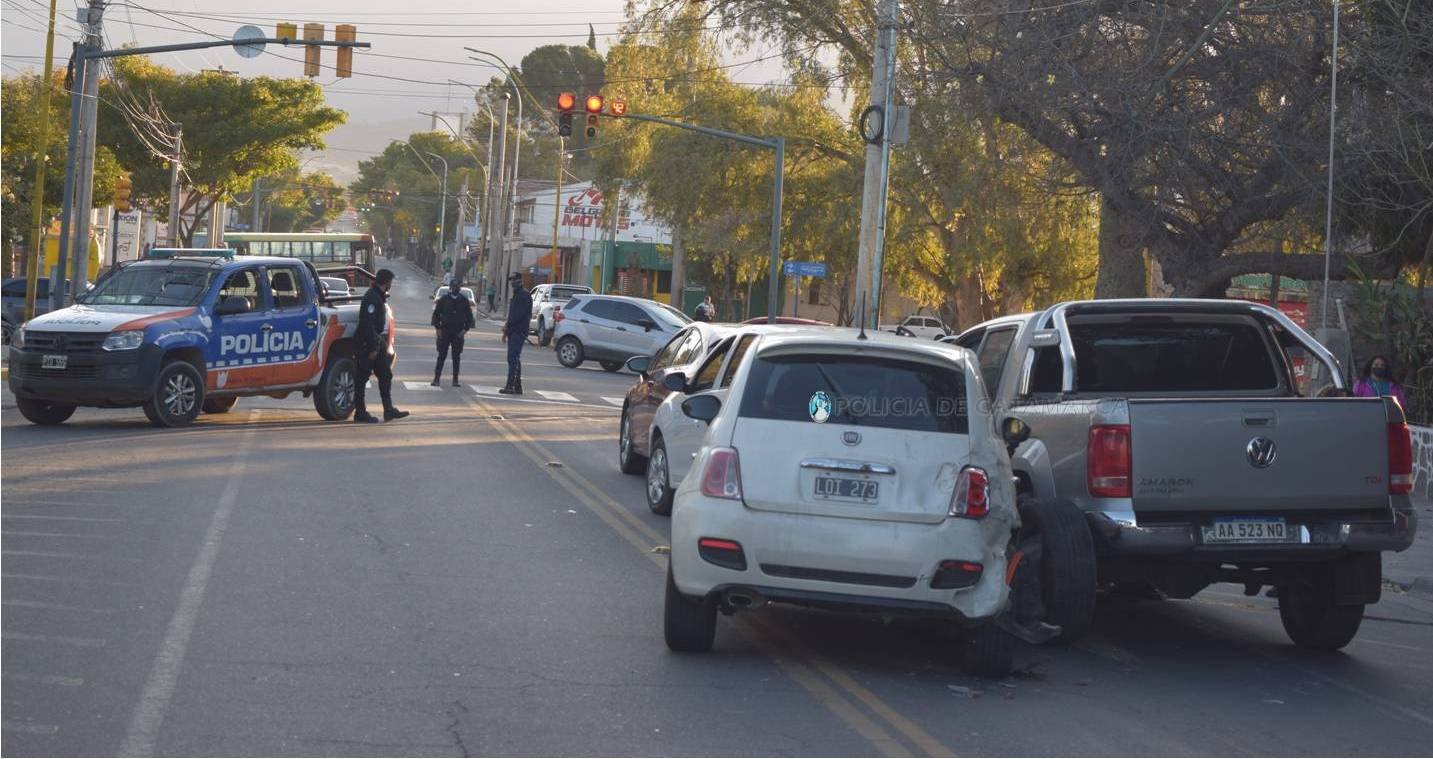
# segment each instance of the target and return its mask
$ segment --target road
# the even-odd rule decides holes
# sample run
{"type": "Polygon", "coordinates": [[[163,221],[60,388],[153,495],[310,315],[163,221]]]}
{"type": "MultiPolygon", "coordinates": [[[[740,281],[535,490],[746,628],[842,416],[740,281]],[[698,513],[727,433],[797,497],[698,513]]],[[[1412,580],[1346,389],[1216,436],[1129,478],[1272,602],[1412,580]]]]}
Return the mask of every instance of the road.
{"type": "Polygon", "coordinates": [[[1000,682],[967,678],[955,665],[956,640],[944,625],[777,610],[721,620],[714,654],[671,655],[662,643],[661,612],[667,521],[646,511],[640,479],[619,474],[615,465],[616,405],[632,375],[560,368],[551,351],[528,348],[522,401],[493,396],[506,371],[494,324],[481,323],[464,356],[466,387],[430,389],[433,352],[427,282],[400,265],[393,303],[400,322],[397,400],[413,417],[381,426],[322,422],[305,399],[242,399],[234,411],[181,430],[154,430],[138,410],[81,410],[62,428],[30,427],[5,396],[3,415],[3,753],[10,755],[1065,755],[1421,755],[1433,745],[1433,599],[1388,592],[1344,654],[1314,655],[1287,644],[1273,600],[1222,589],[1188,601],[1102,603],[1093,636],[1073,648],[1024,649],[1018,674],[1000,682]]]}

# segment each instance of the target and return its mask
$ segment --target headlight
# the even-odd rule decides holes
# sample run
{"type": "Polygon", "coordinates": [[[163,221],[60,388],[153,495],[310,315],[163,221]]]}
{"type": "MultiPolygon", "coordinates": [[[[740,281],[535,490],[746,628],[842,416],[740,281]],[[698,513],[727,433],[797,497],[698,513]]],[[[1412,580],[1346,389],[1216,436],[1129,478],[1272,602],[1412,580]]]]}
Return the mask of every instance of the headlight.
{"type": "Polygon", "coordinates": [[[102,348],[107,351],[119,351],[138,349],[143,342],[144,330],[129,330],[110,334],[103,342],[102,348]]]}
{"type": "Polygon", "coordinates": [[[23,325],[17,328],[16,328],[11,337],[10,344],[11,348],[16,349],[24,349],[24,339],[25,329],[23,325]]]}

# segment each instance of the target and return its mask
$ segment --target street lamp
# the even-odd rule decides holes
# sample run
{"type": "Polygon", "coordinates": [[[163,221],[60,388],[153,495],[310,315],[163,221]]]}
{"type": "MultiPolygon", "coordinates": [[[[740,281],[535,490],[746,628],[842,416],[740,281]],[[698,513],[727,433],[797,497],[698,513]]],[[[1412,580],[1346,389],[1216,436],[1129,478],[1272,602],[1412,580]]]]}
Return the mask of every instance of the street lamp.
{"type": "MultiPolygon", "coordinates": [[[[479,91],[476,86],[449,78],[450,83],[459,85],[469,88],[473,95],[475,103],[481,105],[486,109],[489,116],[489,138],[487,144],[487,159],[485,163],[485,182],[483,196],[483,206],[479,245],[484,257],[488,256],[489,248],[488,241],[491,235],[493,211],[492,201],[493,189],[492,178],[487,168],[492,166],[494,129],[497,121],[490,104],[479,96],[479,91]]],[[[486,272],[486,261],[484,261],[484,269],[486,272]]]]}
{"type": "MultiPolygon", "coordinates": [[[[513,161],[511,193],[500,192],[499,204],[506,202],[507,206],[501,214],[504,228],[511,226],[511,232],[515,237],[518,233],[515,211],[522,137],[523,107],[523,96],[526,86],[518,75],[502,57],[494,53],[465,46],[465,50],[491,59],[499,64],[512,82],[514,93],[517,97],[517,137],[513,161]]],[[[505,268],[504,275],[510,273],[511,261],[505,268]]],[[[504,177],[500,176],[499,183],[505,182],[504,177]]]]}
{"type": "Polygon", "coordinates": [[[442,185],[442,199],[440,207],[439,246],[440,251],[446,253],[445,224],[445,217],[447,198],[447,190],[449,169],[449,165],[444,157],[432,152],[427,152],[428,155],[442,162],[444,170],[441,181],[442,185]]]}

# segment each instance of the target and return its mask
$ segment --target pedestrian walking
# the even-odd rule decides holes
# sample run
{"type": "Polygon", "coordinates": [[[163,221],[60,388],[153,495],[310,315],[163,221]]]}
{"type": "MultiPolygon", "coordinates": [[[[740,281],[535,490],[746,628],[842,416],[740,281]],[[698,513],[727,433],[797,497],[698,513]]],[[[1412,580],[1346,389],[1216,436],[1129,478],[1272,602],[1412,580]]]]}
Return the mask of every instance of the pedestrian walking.
{"type": "Polygon", "coordinates": [[[1402,385],[1394,378],[1392,364],[1384,355],[1376,355],[1366,363],[1361,376],[1353,388],[1353,395],[1357,397],[1378,397],[1387,396],[1395,398],[1406,410],[1407,404],[1402,385]]]}
{"type": "Polygon", "coordinates": [[[489,281],[486,288],[486,296],[489,307],[489,313],[495,310],[495,305],[496,287],[493,282],[489,281]]]}
{"type": "Polygon", "coordinates": [[[697,306],[695,313],[695,320],[705,322],[713,322],[715,315],[715,308],[710,295],[704,298],[702,303],[697,306]]]}
{"type": "Polygon", "coordinates": [[[374,286],[370,287],[362,299],[355,338],[358,350],[356,358],[357,374],[355,385],[355,422],[374,423],[380,421],[366,411],[365,388],[370,375],[376,376],[384,411],[384,421],[404,418],[410,414],[393,405],[391,393],[393,354],[389,344],[387,299],[395,276],[390,269],[380,269],[376,274],[374,286]]]}
{"type": "Polygon", "coordinates": [[[520,355],[528,334],[532,310],[532,298],[523,286],[521,275],[514,273],[510,278],[513,293],[510,299],[507,319],[502,330],[502,335],[507,344],[508,378],[507,384],[498,391],[503,394],[522,394],[520,355]]]}
{"type": "Polygon", "coordinates": [[[437,341],[437,361],[432,386],[440,386],[442,373],[446,357],[450,350],[452,355],[452,387],[459,387],[460,359],[466,332],[475,326],[473,305],[463,293],[463,283],[460,277],[455,276],[450,280],[447,293],[435,301],[431,322],[435,329],[437,341]]]}

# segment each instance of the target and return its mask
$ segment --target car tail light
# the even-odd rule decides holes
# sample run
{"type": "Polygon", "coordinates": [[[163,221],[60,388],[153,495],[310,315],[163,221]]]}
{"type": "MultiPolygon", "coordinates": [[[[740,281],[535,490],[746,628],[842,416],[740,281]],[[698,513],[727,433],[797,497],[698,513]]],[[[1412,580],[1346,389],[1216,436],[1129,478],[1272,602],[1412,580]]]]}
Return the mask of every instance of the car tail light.
{"type": "Polygon", "coordinates": [[[1129,425],[1097,425],[1090,428],[1087,451],[1087,481],[1090,494],[1097,497],[1131,498],[1131,438],[1129,425]]]}
{"type": "Polygon", "coordinates": [[[732,448],[714,448],[709,455],[702,481],[702,491],[705,496],[740,501],[743,497],[740,476],[738,452],[732,448]]]}
{"type": "Polygon", "coordinates": [[[553,319],[555,323],[563,321],[566,317],[562,311],[560,306],[557,306],[554,308],[553,319]]]}
{"type": "Polygon", "coordinates": [[[981,518],[989,514],[989,485],[987,473],[982,469],[975,467],[967,467],[961,470],[953,493],[947,516],[967,518],[981,518]]]}
{"type": "Polygon", "coordinates": [[[1410,431],[1407,423],[1389,423],[1387,427],[1389,486],[1389,494],[1408,494],[1412,492],[1412,480],[1413,458],[1410,431]]]}

